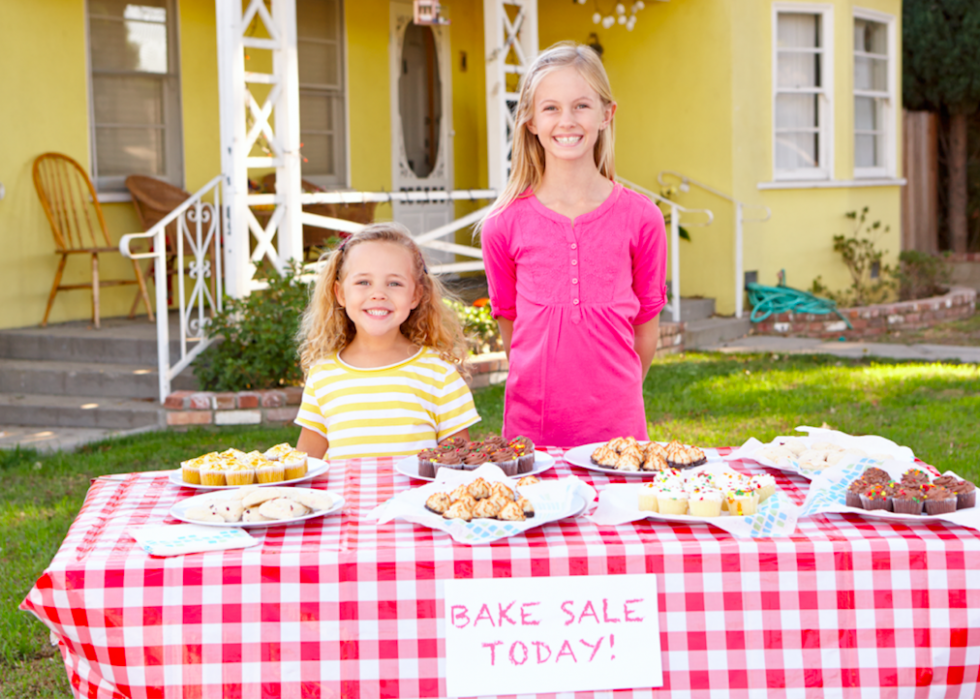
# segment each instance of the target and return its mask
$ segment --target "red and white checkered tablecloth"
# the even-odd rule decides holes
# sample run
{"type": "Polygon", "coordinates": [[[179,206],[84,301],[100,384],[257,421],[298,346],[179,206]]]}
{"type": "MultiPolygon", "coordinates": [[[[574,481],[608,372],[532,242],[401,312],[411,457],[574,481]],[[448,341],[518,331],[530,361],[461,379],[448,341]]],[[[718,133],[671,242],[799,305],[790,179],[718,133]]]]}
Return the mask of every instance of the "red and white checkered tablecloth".
{"type": "MultiPolygon", "coordinates": [[[[658,577],[664,687],[602,693],[576,693],[575,697],[976,697],[980,689],[980,532],[941,523],[900,524],[850,515],[829,515],[803,520],[792,538],[739,540],[710,525],[682,526],[646,520],[616,527],[599,527],[582,517],[549,524],[489,546],[470,547],[453,543],[446,534],[400,521],[379,526],[364,516],[377,504],[414,483],[393,471],[391,459],[339,462],[313,485],[338,491],[348,500],[342,515],[309,520],[303,525],[251,530],[263,544],[250,549],[162,558],[146,556],[126,533],[133,526],[167,521],[171,504],[196,492],[174,486],[160,473],[131,474],[121,482],[95,481],[62,547],[21,606],[48,624],[60,646],[74,691],[78,697],[285,698],[442,697],[445,693],[445,648],[441,582],[447,578],[654,574],[658,577]]],[[[578,476],[600,488],[618,479],[559,464],[543,477],[578,476]]],[[[773,470],[780,487],[801,503],[807,481],[773,470]]],[[[757,472],[760,467],[733,462],[734,467],[757,472]]]]}

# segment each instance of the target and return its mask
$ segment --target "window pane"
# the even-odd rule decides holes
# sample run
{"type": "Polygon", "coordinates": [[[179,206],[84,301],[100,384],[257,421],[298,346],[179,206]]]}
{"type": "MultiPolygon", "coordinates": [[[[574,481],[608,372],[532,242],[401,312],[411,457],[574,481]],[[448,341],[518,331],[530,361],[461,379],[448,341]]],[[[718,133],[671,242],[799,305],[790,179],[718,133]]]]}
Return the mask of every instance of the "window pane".
{"type": "Polygon", "coordinates": [[[881,106],[880,101],[874,98],[862,97],[855,97],[855,129],[863,131],[877,130],[880,124],[879,113],[881,106]]]}
{"type": "Polygon", "coordinates": [[[300,41],[297,46],[298,52],[298,68],[300,84],[315,85],[339,86],[339,45],[300,41]]]}
{"type": "Polygon", "coordinates": [[[127,176],[133,174],[142,174],[156,176],[165,176],[164,133],[162,129],[129,128],[96,128],[96,141],[97,165],[100,177],[113,176],[127,176]]]}
{"type": "Polygon", "coordinates": [[[777,47],[782,48],[821,48],[819,33],[819,15],[791,13],[780,13],[777,18],[777,47]]]}
{"type": "Polygon", "coordinates": [[[818,102],[819,96],[807,94],[778,94],[776,98],[776,128],[814,128],[819,126],[818,119],[818,102]]]}
{"type": "Polygon", "coordinates": [[[778,56],[778,86],[794,88],[807,87],[819,87],[819,65],[820,58],[819,54],[803,53],[792,53],[780,52],[778,56]]]}
{"type": "Polygon", "coordinates": [[[339,4],[337,0],[296,0],[297,20],[297,35],[301,38],[311,38],[339,40],[340,19],[339,4]]]}
{"type": "Polygon", "coordinates": [[[336,175],[333,141],[333,136],[322,134],[305,134],[302,138],[302,157],[306,160],[302,164],[302,172],[304,177],[322,175],[336,175]]]}
{"type": "Polygon", "coordinates": [[[319,92],[300,92],[300,122],[302,131],[333,131],[333,98],[329,95],[319,92]]]}
{"type": "Polygon", "coordinates": [[[156,21],[165,21],[167,0],[141,0],[136,3],[125,0],[88,0],[89,15],[105,15],[130,19],[152,19],[156,21]]]}
{"type": "Polygon", "coordinates": [[[108,124],[162,125],[164,121],[163,110],[163,85],[161,79],[151,77],[106,75],[93,75],[92,90],[96,125],[108,124]]]}
{"type": "Polygon", "coordinates": [[[818,150],[818,134],[812,133],[781,133],[776,135],[776,167],[780,170],[793,170],[801,168],[813,168],[819,165],[817,154],[818,150]]]}
{"type": "Polygon", "coordinates": [[[855,19],[854,29],[855,39],[855,50],[858,51],[883,55],[887,55],[887,24],[859,19],[855,19]]]}
{"type": "Polygon", "coordinates": [[[860,168],[873,167],[877,167],[883,165],[881,157],[881,137],[876,135],[866,134],[858,134],[855,138],[855,166],[860,168]]]}
{"type": "Polygon", "coordinates": [[[158,73],[166,73],[168,68],[167,53],[167,25],[153,22],[104,20],[92,18],[90,22],[92,67],[96,70],[134,70],[158,73]]]}
{"type": "Polygon", "coordinates": [[[855,90],[866,90],[887,91],[887,59],[882,59],[859,56],[855,56],[855,90]]]}

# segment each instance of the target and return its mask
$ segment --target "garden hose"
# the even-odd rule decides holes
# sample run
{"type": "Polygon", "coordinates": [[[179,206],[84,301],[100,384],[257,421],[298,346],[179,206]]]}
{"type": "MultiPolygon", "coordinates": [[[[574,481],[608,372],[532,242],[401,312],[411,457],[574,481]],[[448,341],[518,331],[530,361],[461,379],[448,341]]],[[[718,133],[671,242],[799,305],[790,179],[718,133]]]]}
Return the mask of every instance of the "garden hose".
{"type": "Polygon", "coordinates": [[[849,329],[853,329],[851,323],[837,308],[836,303],[828,299],[818,297],[809,292],[799,290],[784,286],[773,287],[761,285],[757,283],[747,283],[746,287],[752,309],[750,320],[755,323],[761,322],[771,315],[787,312],[822,315],[834,313],[844,321],[849,329]]]}

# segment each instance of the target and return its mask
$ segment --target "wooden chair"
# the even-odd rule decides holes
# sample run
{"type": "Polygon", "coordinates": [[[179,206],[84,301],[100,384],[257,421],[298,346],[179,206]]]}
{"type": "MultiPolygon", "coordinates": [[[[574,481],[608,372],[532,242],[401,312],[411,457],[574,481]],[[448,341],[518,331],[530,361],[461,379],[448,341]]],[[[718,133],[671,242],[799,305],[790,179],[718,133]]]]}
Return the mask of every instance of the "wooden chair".
{"type": "MultiPolygon", "coordinates": [[[[166,182],[147,176],[133,175],[126,178],[125,185],[131,194],[134,206],[144,231],[148,230],[191,197],[190,193],[166,182]]],[[[177,241],[178,222],[174,221],[165,227],[165,237],[167,249],[165,256],[168,282],[168,306],[173,302],[172,280],[176,273],[177,241]]],[[[214,269],[214,244],[210,250],[212,261],[212,269],[214,269]]],[[[154,268],[152,264],[147,274],[153,279],[154,268]]],[[[189,249],[185,244],[185,252],[189,249]]]]}
{"type": "MultiPolygon", "coordinates": [[[[132,260],[136,279],[99,279],[99,254],[120,254],[118,249],[110,240],[102,210],[94,188],[84,169],[73,158],[57,153],[45,153],[36,158],[33,165],[33,179],[40,201],[51,227],[56,246],[56,253],[61,256],[41,326],[46,326],[55,297],[58,291],[85,288],[92,289],[93,326],[100,329],[100,287],[138,284],[137,302],[141,297],[151,321],[153,314],[142,272],[136,260],[132,260]],[[69,255],[88,255],[91,259],[91,283],[61,285],[61,280],[69,255]]],[[[136,303],[128,316],[134,318],[136,303]]]]}

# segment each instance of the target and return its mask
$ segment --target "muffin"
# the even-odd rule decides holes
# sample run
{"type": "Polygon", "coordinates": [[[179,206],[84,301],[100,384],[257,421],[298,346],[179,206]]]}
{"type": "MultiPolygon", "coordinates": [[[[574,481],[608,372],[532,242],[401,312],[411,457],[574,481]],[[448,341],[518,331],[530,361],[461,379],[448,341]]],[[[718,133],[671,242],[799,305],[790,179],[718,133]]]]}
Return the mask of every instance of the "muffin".
{"type": "Polygon", "coordinates": [[[925,510],[928,515],[934,515],[947,514],[953,512],[957,509],[957,494],[941,486],[937,486],[928,490],[925,495],[925,510]]]}
{"type": "Polygon", "coordinates": [[[638,497],[638,509],[642,511],[658,512],[658,501],[659,489],[656,483],[645,483],[639,488],[638,497]]]}
{"type": "Polygon", "coordinates": [[[281,482],[285,480],[285,464],[281,461],[277,461],[265,460],[262,464],[258,465],[255,470],[256,480],[259,483],[266,483],[281,482]]]}
{"type": "Polygon", "coordinates": [[[960,480],[952,489],[957,495],[957,509],[961,509],[969,507],[974,507],[976,503],[976,487],[974,483],[964,480],[960,480]]]}
{"type": "Polygon", "coordinates": [[[916,485],[920,485],[931,482],[928,474],[920,469],[914,468],[906,471],[902,476],[901,481],[903,484],[916,485]]]}
{"type": "Polygon", "coordinates": [[[892,508],[894,512],[904,514],[917,515],[921,515],[923,510],[923,494],[922,490],[911,486],[901,486],[892,494],[892,508]]]}
{"type": "Polygon", "coordinates": [[[442,442],[440,446],[446,446],[450,447],[454,450],[460,449],[464,447],[468,444],[468,440],[462,437],[450,437],[442,442]]]}
{"type": "Polygon", "coordinates": [[[486,463],[490,462],[490,457],[486,452],[480,451],[471,451],[462,457],[463,470],[474,470],[486,463]]]}
{"type": "Polygon", "coordinates": [[[218,455],[215,451],[207,454],[182,462],[182,480],[187,483],[198,484],[202,484],[200,470],[203,465],[218,460],[218,455]]]}
{"type": "Polygon", "coordinates": [[[434,466],[436,475],[440,469],[445,468],[453,470],[462,470],[463,466],[462,460],[457,452],[453,450],[451,451],[443,451],[434,461],[434,466]]]}
{"type": "Polygon", "coordinates": [[[225,475],[224,471],[225,467],[225,459],[217,459],[201,464],[199,468],[200,480],[202,485],[216,487],[226,485],[225,475]]]}
{"type": "Polygon", "coordinates": [[[417,454],[418,466],[418,473],[421,478],[434,478],[435,474],[434,461],[438,454],[437,450],[433,449],[424,449],[417,454]]]}
{"type": "Polygon", "coordinates": [[[708,517],[716,517],[721,515],[721,506],[723,498],[721,491],[711,489],[704,489],[690,494],[688,503],[691,516],[708,517]]]}
{"type": "Polygon", "coordinates": [[[845,499],[845,504],[850,507],[863,508],[861,497],[862,493],[871,485],[863,476],[851,483],[846,490],[845,499]]]}
{"type": "Polygon", "coordinates": [[[776,482],[774,477],[768,474],[761,474],[753,477],[751,481],[758,495],[758,501],[760,504],[776,492],[776,482]]]}
{"type": "Polygon", "coordinates": [[[292,480],[300,478],[306,475],[308,471],[308,467],[307,463],[308,457],[307,453],[294,450],[283,456],[281,460],[285,469],[285,480],[292,480]]]}
{"type": "Polygon", "coordinates": [[[517,455],[513,449],[508,448],[499,449],[490,454],[490,461],[499,467],[503,471],[506,476],[513,476],[517,475],[518,463],[517,455]]]}
{"type": "Polygon", "coordinates": [[[224,475],[227,486],[241,486],[250,485],[255,482],[256,471],[251,464],[241,461],[228,459],[224,463],[224,475]]]}
{"type": "Polygon", "coordinates": [[[759,500],[757,493],[753,490],[747,490],[739,488],[728,492],[726,498],[730,514],[734,516],[746,516],[756,514],[759,500]]]}
{"type": "Polygon", "coordinates": [[[533,442],[529,439],[523,436],[519,436],[509,441],[507,446],[513,449],[518,459],[518,473],[528,473],[533,470],[535,459],[535,451],[533,442]]]}
{"type": "Polygon", "coordinates": [[[293,451],[293,447],[288,443],[280,443],[266,450],[263,455],[267,459],[273,461],[277,461],[281,460],[283,456],[293,451]]]}
{"type": "Polygon", "coordinates": [[[658,491],[657,504],[658,510],[661,514],[676,515],[682,515],[687,514],[688,506],[688,496],[684,489],[661,489],[658,491]]]}
{"type": "Polygon", "coordinates": [[[861,494],[862,508],[868,510],[883,510],[890,511],[892,508],[892,498],[886,493],[884,485],[879,483],[870,486],[861,494]]]}

